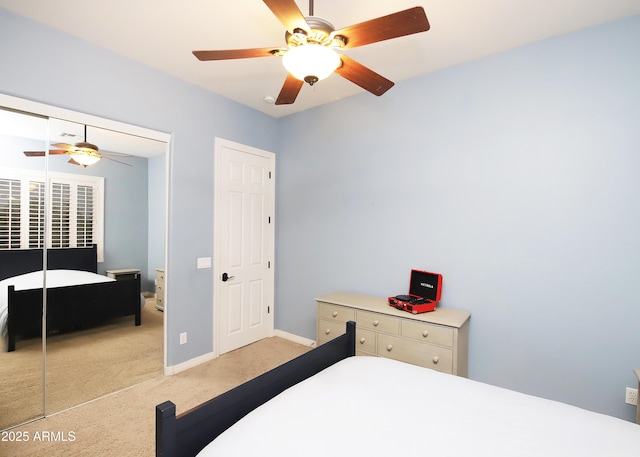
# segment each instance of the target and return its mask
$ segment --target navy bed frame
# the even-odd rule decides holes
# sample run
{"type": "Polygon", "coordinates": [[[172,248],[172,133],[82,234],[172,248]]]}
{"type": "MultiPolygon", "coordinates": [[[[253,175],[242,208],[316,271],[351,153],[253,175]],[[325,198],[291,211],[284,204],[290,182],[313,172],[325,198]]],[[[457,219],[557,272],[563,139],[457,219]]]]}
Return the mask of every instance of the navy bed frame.
{"type": "MultiPolygon", "coordinates": [[[[56,331],[65,331],[96,324],[112,318],[133,315],[136,327],[141,324],[140,274],[133,278],[102,283],[50,288],[47,288],[46,309],[47,334],[56,331]]],[[[13,286],[8,286],[8,313],[7,318],[8,352],[14,351],[17,337],[30,337],[42,335],[43,288],[17,291],[13,286]]],[[[47,270],[59,269],[79,270],[97,273],[97,246],[79,248],[47,249],[47,270]]],[[[0,250],[0,280],[23,274],[42,270],[44,257],[42,249],[17,249],[15,250],[0,250]]]]}
{"type": "Polygon", "coordinates": [[[355,356],[355,322],[346,322],[346,333],[270,371],[181,414],[176,417],[176,405],[169,400],[156,406],[156,457],[193,457],[215,438],[251,411],[292,386],[345,358],[355,356]]]}

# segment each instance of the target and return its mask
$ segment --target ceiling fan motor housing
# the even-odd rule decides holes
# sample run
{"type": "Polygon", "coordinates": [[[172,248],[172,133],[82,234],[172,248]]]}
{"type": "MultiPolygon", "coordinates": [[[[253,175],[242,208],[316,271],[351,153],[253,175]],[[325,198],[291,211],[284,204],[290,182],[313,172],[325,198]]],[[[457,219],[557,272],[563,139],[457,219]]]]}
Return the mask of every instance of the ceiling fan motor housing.
{"type": "Polygon", "coordinates": [[[99,149],[96,145],[86,142],[79,142],[74,145],[74,149],[78,151],[78,152],[93,153],[98,153],[99,149]]]}
{"type": "Polygon", "coordinates": [[[293,34],[288,31],[285,34],[285,39],[289,47],[302,45],[305,44],[318,44],[326,46],[340,46],[340,44],[333,44],[331,33],[335,31],[335,27],[328,21],[322,18],[321,17],[306,17],[305,19],[311,30],[311,34],[307,34],[307,32],[301,29],[295,29],[293,34]]]}

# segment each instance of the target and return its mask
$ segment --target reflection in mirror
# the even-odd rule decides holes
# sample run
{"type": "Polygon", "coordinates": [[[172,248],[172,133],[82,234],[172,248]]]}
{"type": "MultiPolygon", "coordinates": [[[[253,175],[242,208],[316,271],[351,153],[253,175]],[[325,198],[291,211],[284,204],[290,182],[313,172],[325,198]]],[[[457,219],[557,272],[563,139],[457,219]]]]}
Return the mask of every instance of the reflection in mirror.
{"type": "MultiPolygon", "coordinates": [[[[16,165],[2,159],[0,165],[32,170],[43,169],[46,160],[48,187],[47,206],[48,224],[46,236],[48,263],[46,274],[46,315],[47,321],[45,391],[45,414],[48,415],[143,381],[162,373],[163,361],[163,313],[155,308],[155,268],[162,268],[164,259],[165,161],[166,143],[52,118],[49,122],[49,149],[45,158],[43,143],[39,149],[24,144],[14,145],[11,155],[16,165]],[[95,163],[82,165],[84,156],[93,156],[95,163]]],[[[20,352],[30,338],[18,338],[15,354],[20,352]]]]}
{"type": "MultiPolygon", "coordinates": [[[[0,108],[0,253],[37,246],[40,232],[31,230],[26,220],[42,218],[41,207],[29,205],[30,200],[42,200],[44,193],[45,158],[31,165],[22,150],[43,150],[47,144],[47,119],[0,108]]],[[[1,256],[0,261],[0,403],[0,430],[43,416],[44,412],[44,357],[41,327],[37,322],[20,346],[20,351],[9,351],[8,329],[17,320],[13,305],[9,306],[10,285],[19,290],[22,283],[34,274],[27,273],[17,261],[1,256]]],[[[43,301],[41,290],[33,305],[41,321],[43,301]]],[[[41,270],[43,257],[41,253],[32,260],[37,263],[36,269],[41,270]]],[[[33,278],[42,290],[43,280],[41,272],[38,277],[33,278]]]]}
{"type": "Polygon", "coordinates": [[[150,208],[158,208],[154,199],[162,201],[160,218],[164,222],[164,192],[150,192],[159,182],[164,190],[164,143],[57,119],[51,119],[50,134],[51,150],[62,151],[49,156],[48,167],[51,184],[49,254],[53,250],[62,255],[67,251],[77,252],[80,247],[96,245],[97,252],[90,255],[88,265],[74,255],[72,263],[54,271],[50,265],[47,275],[47,312],[48,332],[46,348],[46,414],[50,414],[144,381],[162,373],[163,363],[163,313],[156,309],[153,302],[155,268],[161,267],[164,256],[164,223],[153,224],[150,208]],[[93,164],[84,165],[82,154],[100,159],[93,164]],[[159,164],[162,172],[155,171],[159,164]]]}

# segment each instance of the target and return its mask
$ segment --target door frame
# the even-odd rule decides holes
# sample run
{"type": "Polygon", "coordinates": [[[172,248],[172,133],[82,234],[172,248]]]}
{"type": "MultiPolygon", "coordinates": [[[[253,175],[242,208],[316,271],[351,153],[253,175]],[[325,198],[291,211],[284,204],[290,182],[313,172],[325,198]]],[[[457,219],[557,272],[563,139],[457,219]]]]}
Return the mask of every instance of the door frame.
{"type": "Polygon", "coordinates": [[[219,247],[221,246],[220,234],[221,219],[219,213],[221,193],[219,186],[220,158],[220,150],[224,147],[235,149],[245,153],[257,155],[268,159],[270,173],[268,211],[271,216],[271,221],[269,233],[269,239],[266,243],[267,247],[266,257],[270,260],[270,266],[268,280],[269,287],[268,298],[271,311],[268,316],[269,324],[269,336],[273,336],[274,332],[275,300],[275,189],[275,153],[228,140],[215,136],[214,145],[214,213],[213,260],[213,356],[217,358],[220,354],[221,322],[220,316],[221,312],[219,307],[222,282],[221,276],[223,272],[219,247]]]}

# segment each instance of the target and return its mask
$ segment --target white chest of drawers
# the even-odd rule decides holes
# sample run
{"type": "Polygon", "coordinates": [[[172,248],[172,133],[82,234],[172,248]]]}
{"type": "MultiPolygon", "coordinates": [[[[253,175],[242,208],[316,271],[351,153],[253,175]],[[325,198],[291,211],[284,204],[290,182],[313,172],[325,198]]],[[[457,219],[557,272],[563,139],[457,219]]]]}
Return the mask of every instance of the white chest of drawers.
{"type": "Polygon", "coordinates": [[[416,315],[395,309],[389,305],[386,298],[375,297],[345,292],[339,292],[316,298],[317,306],[317,345],[322,344],[345,332],[345,323],[350,320],[356,321],[356,355],[371,355],[391,358],[452,374],[466,377],[468,372],[468,329],[470,312],[446,308],[437,308],[435,311],[416,315]]]}

